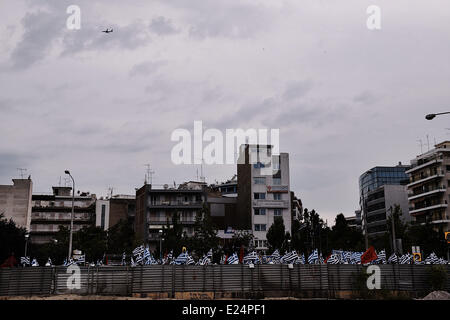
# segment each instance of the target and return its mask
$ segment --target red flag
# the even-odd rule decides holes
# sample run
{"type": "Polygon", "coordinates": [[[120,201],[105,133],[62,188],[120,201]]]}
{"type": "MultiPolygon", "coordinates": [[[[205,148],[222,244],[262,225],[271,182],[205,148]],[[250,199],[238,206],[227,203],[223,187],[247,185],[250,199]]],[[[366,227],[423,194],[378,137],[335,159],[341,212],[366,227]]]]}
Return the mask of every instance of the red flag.
{"type": "Polygon", "coordinates": [[[361,257],[361,264],[365,264],[377,259],[378,257],[375,252],[375,250],[373,246],[371,246],[361,257]]]}
{"type": "Polygon", "coordinates": [[[244,255],[244,250],[242,245],[241,244],[239,259],[239,263],[242,263],[244,255]]]}
{"type": "Polygon", "coordinates": [[[225,260],[224,264],[227,264],[228,256],[227,254],[225,260]]]}
{"type": "Polygon", "coordinates": [[[331,253],[325,260],[324,263],[326,264],[328,259],[331,257],[331,253]]]}

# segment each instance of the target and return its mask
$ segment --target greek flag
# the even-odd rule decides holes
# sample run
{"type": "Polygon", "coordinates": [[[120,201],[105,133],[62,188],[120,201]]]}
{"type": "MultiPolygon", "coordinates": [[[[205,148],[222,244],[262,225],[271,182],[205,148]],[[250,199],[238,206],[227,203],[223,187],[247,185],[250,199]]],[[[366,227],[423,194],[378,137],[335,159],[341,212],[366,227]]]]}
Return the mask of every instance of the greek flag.
{"type": "Polygon", "coordinates": [[[354,252],[351,254],[350,263],[351,264],[360,264],[361,262],[361,257],[363,253],[361,252],[354,252]]]}
{"type": "Polygon", "coordinates": [[[31,263],[31,267],[32,266],[34,267],[39,266],[39,264],[35,258],[34,258],[31,263]]]}
{"type": "Polygon", "coordinates": [[[343,263],[350,263],[351,261],[352,252],[348,251],[344,251],[342,254],[342,258],[341,258],[343,263]]]}
{"type": "Polygon", "coordinates": [[[256,252],[254,251],[244,257],[243,260],[243,264],[248,264],[252,263],[255,264],[259,262],[259,257],[258,257],[256,252]]]}
{"type": "Polygon", "coordinates": [[[30,265],[30,257],[21,257],[21,264],[25,266],[26,265],[30,265]]]}
{"type": "Polygon", "coordinates": [[[291,264],[295,262],[298,258],[298,256],[295,250],[294,251],[287,253],[280,259],[281,264],[282,263],[291,264]]]}
{"type": "Polygon", "coordinates": [[[76,264],[84,264],[85,262],[85,255],[81,255],[76,261],[76,264]]]}
{"type": "Polygon", "coordinates": [[[439,260],[435,253],[433,252],[425,259],[425,263],[428,264],[437,264],[439,260]]]}
{"type": "Polygon", "coordinates": [[[440,257],[437,263],[440,264],[448,264],[448,263],[445,259],[441,258],[440,257]]]}
{"type": "Polygon", "coordinates": [[[178,265],[185,264],[188,259],[188,255],[185,251],[184,253],[182,253],[175,259],[174,264],[178,265]]]}
{"type": "Polygon", "coordinates": [[[236,253],[235,253],[227,259],[227,264],[237,264],[239,263],[239,259],[236,253]]]}
{"type": "Polygon", "coordinates": [[[213,257],[213,251],[214,250],[210,249],[207,254],[207,256],[211,261],[213,257]]]}
{"type": "Polygon", "coordinates": [[[315,249],[308,258],[308,264],[312,264],[316,262],[317,261],[319,257],[318,256],[318,251],[319,250],[315,249]]]}
{"type": "Polygon", "coordinates": [[[340,259],[338,255],[339,254],[333,253],[335,254],[331,254],[329,258],[327,259],[326,263],[329,264],[338,264],[340,263],[340,259]]]}
{"type": "Polygon", "coordinates": [[[133,250],[133,254],[134,256],[141,255],[144,253],[145,249],[143,245],[137,247],[133,250]]]}
{"type": "Polygon", "coordinates": [[[126,265],[126,256],[125,252],[123,252],[121,264],[122,266],[126,265]]]}
{"type": "Polygon", "coordinates": [[[388,263],[398,263],[398,258],[396,254],[394,252],[388,259],[388,263]]]}
{"type": "Polygon", "coordinates": [[[186,265],[191,265],[195,264],[195,262],[193,258],[189,255],[188,256],[186,261],[186,265]]]}
{"type": "Polygon", "coordinates": [[[269,258],[271,259],[269,260],[276,264],[280,263],[280,260],[281,256],[278,249],[276,249],[269,258]]]}
{"type": "Polygon", "coordinates": [[[375,261],[376,264],[386,264],[386,255],[385,250],[383,250],[378,253],[377,252],[377,257],[378,257],[375,261]]]}
{"type": "Polygon", "coordinates": [[[131,259],[131,266],[134,267],[136,266],[136,264],[132,256],[131,259]]]}
{"type": "Polygon", "coordinates": [[[301,256],[298,256],[297,260],[293,263],[297,264],[305,264],[305,257],[303,253],[301,256]]]}
{"type": "Polygon", "coordinates": [[[405,254],[400,257],[399,262],[401,264],[410,264],[412,261],[413,257],[412,255],[408,253],[409,254],[405,254]]]}

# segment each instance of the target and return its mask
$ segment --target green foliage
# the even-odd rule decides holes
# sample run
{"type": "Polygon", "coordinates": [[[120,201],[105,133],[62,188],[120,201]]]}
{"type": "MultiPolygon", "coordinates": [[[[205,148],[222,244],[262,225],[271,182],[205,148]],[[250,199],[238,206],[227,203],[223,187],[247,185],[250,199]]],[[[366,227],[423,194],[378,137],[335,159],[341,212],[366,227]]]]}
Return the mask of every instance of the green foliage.
{"type": "Polygon", "coordinates": [[[284,223],[282,217],[274,217],[274,222],[269,229],[266,236],[268,241],[269,249],[272,253],[275,249],[282,249],[286,239],[286,235],[284,223]]]}
{"type": "Polygon", "coordinates": [[[5,218],[3,213],[0,213],[0,264],[8,258],[13,253],[18,261],[20,259],[17,257],[23,256],[25,248],[25,239],[26,229],[24,228],[17,227],[13,220],[8,220],[5,218]]]}
{"type": "Polygon", "coordinates": [[[133,241],[134,233],[132,223],[129,219],[125,220],[121,219],[119,222],[110,228],[107,233],[108,239],[108,243],[107,247],[108,249],[108,253],[115,254],[121,254],[124,252],[130,254],[135,247],[133,241]]]}
{"type": "Polygon", "coordinates": [[[195,251],[198,257],[202,256],[202,255],[207,253],[211,249],[216,252],[219,244],[219,239],[217,236],[217,229],[214,225],[211,218],[210,211],[207,205],[205,204],[202,209],[202,210],[197,213],[194,226],[194,236],[190,239],[191,247],[191,251],[195,251]]]}
{"type": "Polygon", "coordinates": [[[361,231],[357,229],[348,226],[347,221],[342,213],[336,215],[335,224],[332,228],[330,235],[331,249],[338,249],[355,251],[359,251],[363,249],[364,245],[364,239],[361,231]]]}
{"type": "Polygon", "coordinates": [[[428,274],[428,280],[431,287],[432,291],[439,290],[444,290],[446,286],[447,280],[447,270],[446,266],[442,265],[433,265],[427,268],[428,274]]]}
{"type": "MultiPolygon", "coordinates": [[[[163,253],[168,252],[172,250],[175,256],[182,252],[183,241],[181,240],[185,238],[183,234],[182,226],[179,222],[178,215],[175,211],[172,215],[171,220],[167,219],[166,225],[163,229],[162,237],[165,239],[162,243],[162,249],[163,253]]],[[[159,246],[157,246],[156,255],[159,256],[159,246]]]]}

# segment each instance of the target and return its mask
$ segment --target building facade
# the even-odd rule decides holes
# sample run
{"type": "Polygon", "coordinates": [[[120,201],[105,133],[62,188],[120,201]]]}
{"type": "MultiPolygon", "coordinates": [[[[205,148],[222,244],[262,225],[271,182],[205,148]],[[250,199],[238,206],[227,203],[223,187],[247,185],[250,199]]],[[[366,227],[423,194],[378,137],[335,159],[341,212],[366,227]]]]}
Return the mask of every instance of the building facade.
{"type": "Polygon", "coordinates": [[[443,232],[449,231],[450,221],[450,212],[448,206],[450,199],[450,141],[445,141],[436,145],[434,149],[418,156],[411,161],[411,168],[407,172],[410,180],[407,186],[408,190],[408,198],[410,209],[410,213],[413,218],[413,223],[422,224],[428,222],[432,224],[436,231],[443,232]]]}
{"type": "Polygon", "coordinates": [[[6,219],[12,219],[18,227],[22,227],[30,231],[31,222],[32,196],[32,190],[33,184],[31,178],[26,179],[12,179],[14,185],[0,185],[0,214],[3,214],[6,219]]]}
{"type": "Polygon", "coordinates": [[[251,145],[247,144],[241,146],[237,168],[238,174],[238,200],[237,200],[240,229],[244,230],[251,229],[254,237],[254,248],[260,251],[268,249],[267,236],[267,232],[274,221],[275,217],[282,217],[285,226],[285,230],[291,233],[291,225],[292,219],[290,185],[289,174],[289,157],[288,153],[281,153],[278,155],[272,155],[272,146],[268,145],[251,145]]]}
{"type": "Polygon", "coordinates": [[[183,226],[183,232],[186,232],[187,236],[192,236],[194,233],[194,226],[196,215],[201,211],[206,200],[205,187],[204,183],[189,182],[179,186],[178,188],[173,188],[153,189],[150,184],[146,184],[136,191],[136,203],[135,232],[138,240],[148,244],[151,250],[155,250],[161,238],[160,230],[166,227],[167,223],[172,224],[172,215],[177,214],[179,223],[183,226]]]}
{"type": "Polygon", "coordinates": [[[130,221],[134,229],[134,223],[136,208],[136,199],[135,195],[115,195],[110,198],[106,199],[98,199],[96,203],[96,226],[100,227],[105,231],[115,225],[121,220],[130,221]]]}
{"type": "MultiPolygon", "coordinates": [[[[31,226],[30,238],[33,243],[45,243],[51,241],[62,225],[63,226],[70,229],[72,206],[72,187],[52,187],[54,194],[34,194],[32,197],[32,203],[31,226]]],[[[84,227],[87,227],[95,224],[96,194],[80,193],[75,195],[74,204],[74,232],[78,231],[84,227]]]]}
{"type": "Polygon", "coordinates": [[[387,219],[391,213],[390,208],[399,205],[402,211],[402,218],[405,222],[410,220],[407,196],[406,184],[408,183],[408,176],[405,172],[411,167],[400,164],[392,167],[386,167],[378,166],[371,169],[362,174],[359,179],[360,201],[362,217],[362,227],[364,235],[367,231],[368,236],[377,236],[387,232],[387,219]]]}

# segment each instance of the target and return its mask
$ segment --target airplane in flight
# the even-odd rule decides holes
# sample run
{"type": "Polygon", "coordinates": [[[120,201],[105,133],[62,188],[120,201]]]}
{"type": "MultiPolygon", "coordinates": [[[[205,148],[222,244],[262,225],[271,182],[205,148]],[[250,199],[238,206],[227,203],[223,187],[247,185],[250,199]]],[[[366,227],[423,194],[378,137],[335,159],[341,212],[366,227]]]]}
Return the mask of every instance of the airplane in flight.
{"type": "Polygon", "coordinates": [[[102,31],[102,32],[107,33],[113,32],[113,31],[112,27],[111,29],[106,28],[108,29],[102,31]]]}

